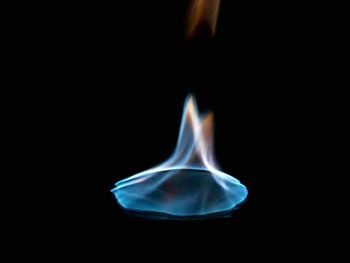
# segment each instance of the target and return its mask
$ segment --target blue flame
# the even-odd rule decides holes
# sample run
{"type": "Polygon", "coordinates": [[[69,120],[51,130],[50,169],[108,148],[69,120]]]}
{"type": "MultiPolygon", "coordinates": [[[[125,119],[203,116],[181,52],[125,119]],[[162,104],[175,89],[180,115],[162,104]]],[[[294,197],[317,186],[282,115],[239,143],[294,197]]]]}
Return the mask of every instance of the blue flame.
{"type": "Polygon", "coordinates": [[[150,213],[160,213],[172,216],[204,216],[232,210],[247,197],[248,192],[246,187],[233,177],[220,171],[214,159],[213,148],[213,116],[211,112],[204,116],[199,116],[194,97],[190,96],[186,99],[178,141],[174,154],[165,162],[155,167],[127,178],[116,183],[116,187],[112,191],[122,207],[128,210],[150,213]]]}

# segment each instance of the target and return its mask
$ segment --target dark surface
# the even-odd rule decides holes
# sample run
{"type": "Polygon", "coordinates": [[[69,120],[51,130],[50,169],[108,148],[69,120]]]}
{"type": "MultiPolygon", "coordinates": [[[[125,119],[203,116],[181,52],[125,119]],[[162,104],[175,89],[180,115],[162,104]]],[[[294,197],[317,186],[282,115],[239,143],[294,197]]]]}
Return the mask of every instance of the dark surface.
{"type": "MultiPolygon", "coordinates": [[[[227,245],[234,251],[239,250],[244,257],[249,257],[248,250],[258,251],[264,245],[289,250],[283,242],[300,233],[299,225],[309,227],[311,223],[306,215],[312,205],[307,197],[309,190],[306,186],[316,175],[303,165],[310,162],[309,153],[314,146],[314,134],[308,128],[321,116],[309,109],[311,100],[317,99],[317,94],[313,92],[313,80],[321,77],[314,66],[318,50],[312,38],[318,28],[309,29],[310,23],[301,10],[295,20],[295,7],[245,4],[223,1],[218,22],[217,36],[213,39],[199,39],[187,44],[183,39],[184,1],[143,1],[139,3],[124,1],[113,6],[83,6],[67,8],[55,23],[47,25],[45,42],[41,44],[45,55],[39,86],[47,88],[37,93],[46,97],[38,111],[42,114],[45,125],[42,135],[48,139],[44,153],[55,152],[45,157],[50,177],[55,180],[47,190],[51,197],[47,206],[47,216],[57,221],[54,228],[73,244],[80,242],[94,248],[101,246],[107,255],[113,255],[114,248],[163,244],[178,238],[183,240],[181,247],[189,248],[194,244],[202,245],[204,253],[212,246],[216,248],[227,245]],[[249,198],[232,217],[198,221],[149,221],[122,213],[111,192],[115,182],[160,163],[172,154],[177,138],[184,99],[191,92],[196,96],[200,111],[213,109],[215,120],[215,152],[223,171],[236,177],[248,188],[249,198]],[[222,237],[229,239],[223,243],[222,237]],[[52,195],[53,188],[57,195],[52,195]]],[[[308,239],[308,232],[303,234],[303,242],[308,239]]]]}

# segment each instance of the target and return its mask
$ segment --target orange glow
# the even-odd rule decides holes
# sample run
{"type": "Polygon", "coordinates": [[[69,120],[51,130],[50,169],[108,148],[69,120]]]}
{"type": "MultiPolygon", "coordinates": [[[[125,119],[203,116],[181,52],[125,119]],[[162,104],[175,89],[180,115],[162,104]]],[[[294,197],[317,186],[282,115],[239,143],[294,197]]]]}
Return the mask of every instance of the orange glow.
{"type": "Polygon", "coordinates": [[[190,39],[200,32],[202,30],[207,30],[210,36],[213,36],[215,33],[216,27],[219,8],[220,0],[191,0],[188,11],[186,25],[187,25],[186,32],[186,39],[190,39]]]}

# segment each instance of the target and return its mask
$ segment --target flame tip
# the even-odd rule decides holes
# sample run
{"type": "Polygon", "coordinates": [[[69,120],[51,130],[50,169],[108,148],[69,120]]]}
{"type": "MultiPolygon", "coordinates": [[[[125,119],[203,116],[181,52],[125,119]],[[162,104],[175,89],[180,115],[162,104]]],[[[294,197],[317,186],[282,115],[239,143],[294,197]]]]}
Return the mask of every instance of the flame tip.
{"type": "Polygon", "coordinates": [[[189,93],[186,98],[186,101],[193,100],[195,100],[196,99],[194,94],[193,93],[189,93]]]}
{"type": "Polygon", "coordinates": [[[208,119],[213,120],[214,118],[214,114],[212,110],[211,110],[207,112],[206,112],[202,115],[202,119],[205,119],[203,120],[208,119]]]}
{"type": "Polygon", "coordinates": [[[189,94],[186,98],[185,103],[185,108],[189,108],[190,107],[195,109],[197,108],[196,104],[197,105],[195,96],[193,94],[189,94]]]}

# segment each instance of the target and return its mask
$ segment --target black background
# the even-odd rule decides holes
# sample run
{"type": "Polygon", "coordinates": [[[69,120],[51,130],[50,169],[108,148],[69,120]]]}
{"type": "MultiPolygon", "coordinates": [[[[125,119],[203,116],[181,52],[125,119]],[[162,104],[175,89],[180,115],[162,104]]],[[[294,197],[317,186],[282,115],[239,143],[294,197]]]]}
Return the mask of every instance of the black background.
{"type": "Polygon", "coordinates": [[[205,254],[222,247],[222,253],[237,253],[248,258],[251,250],[264,255],[274,249],[291,250],[285,243],[293,237],[299,238],[298,246],[311,236],[312,221],[308,215],[316,206],[309,198],[309,183],[316,178],[310,165],[317,135],[312,127],[322,115],[313,104],[317,99],[315,80],[319,82],[324,78],[317,65],[322,59],[316,39],[320,27],[310,17],[308,7],[299,5],[240,2],[222,1],[215,38],[198,38],[188,43],[184,39],[184,18],[186,1],[121,1],[112,5],[83,4],[78,6],[54,6],[44,19],[38,21],[42,30],[37,33],[42,41],[34,43],[41,53],[38,85],[45,88],[37,93],[45,97],[37,107],[45,126],[39,134],[46,142],[43,148],[45,164],[42,172],[51,174],[39,182],[49,185],[45,188],[50,198],[45,199],[45,218],[54,219],[51,227],[64,236],[65,242],[74,250],[82,244],[88,250],[115,257],[127,247],[150,246],[153,257],[159,245],[165,245],[175,256],[198,245],[202,247],[197,253],[205,254]],[[215,153],[223,171],[234,176],[247,186],[250,195],[242,207],[229,218],[194,221],[155,221],[131,216],[122,212],[110,191],[117,181],[154,166],[169,157],[175,147],[184,100],[190,92],[196,96],[200,111],[213,110],[215,119],[215,153]],[[178,238],[183,242],[171,245],[178,238]],[[269,250],[259,250],[267,246],[269,250]]]}

